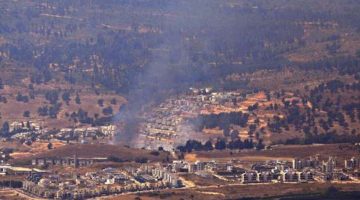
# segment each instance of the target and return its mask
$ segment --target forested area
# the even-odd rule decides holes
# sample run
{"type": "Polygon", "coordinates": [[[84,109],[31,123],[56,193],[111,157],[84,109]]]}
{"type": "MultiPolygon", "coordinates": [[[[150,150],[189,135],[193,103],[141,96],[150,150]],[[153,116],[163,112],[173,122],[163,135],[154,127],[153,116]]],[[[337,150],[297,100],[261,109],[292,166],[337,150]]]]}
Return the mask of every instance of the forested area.
{"type": "MultiPolygon", "coordinates": [[[[330,8],[324,5],[323,9],[318,9],[320,4],[302,0],[303,6],[297,6],[299,2],[285,2],[278,0],[268,4],[263,1],[241,1],[237,4],[233,4],[229,1],[185,1],[171,2],[159,0],[153,1],[64,1],[55,1],[36,0],[28,2],[2,2],[0,33],[6,42],[0,44],[0,50],[5,56],[0,56],[3,64],[9,60],[17,65],[36,69],[31,76],[31,81],[35,84],[47,83],[55,78],[54,74],[60,72],[65,80],[72,84],[83,83],[104,88],[125,94],[136,89],[156,90],[161,89],[181,89],[193,84],[217,83],[225,76],[232,73],[252,71],[264,68],[277,69],[290,64],[283,54],[307,45],[303,38],[304,32],[301,22],[306,21],[323,22],[348,19],[342,26],[357,27],[358,13],[341,10],[358,4],[350,1],[336,7],[332,13],[326,12],[330,8]]],[[[331,68],[335,66],[346,73],[352,73],[358,70],[358,57],[336,57],[303,65],[307,67],[317,67],[331,68]]]]}

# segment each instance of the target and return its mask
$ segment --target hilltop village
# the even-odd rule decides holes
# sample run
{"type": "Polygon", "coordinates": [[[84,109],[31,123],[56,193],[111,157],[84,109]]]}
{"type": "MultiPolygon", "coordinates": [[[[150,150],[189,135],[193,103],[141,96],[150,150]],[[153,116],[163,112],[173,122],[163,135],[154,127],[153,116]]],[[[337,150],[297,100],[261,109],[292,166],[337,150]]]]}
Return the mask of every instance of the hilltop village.
{"type": "MultiPolygon", "coordinates": [[[[343,143],[357,141],[359,134],[360,108],[355,95],[359,90],[359,81],[347,84],[339,80],[334,80],[295,92],[281,90],[277,91],[222,91],[216,91],[211,88],[191,88],[189,93],[169,98],[143,115],[143,122],[140,126],[140,134],[137,147],[141,148],[154,149],[162,148],[169,151],[175,150],[189,142],[203,145],[226,146],[233,149],[240,147],[242,143],[249,148],[257,147],[264,148],[269,145],[280,144],[343,143]]],[[[203,148],[195,148],[196,151],[203,148]]]]}
{"type": "MultiPolygon", "coordinates": [[[[141,122],[139,126],[135,147],[156,150],[160,148],[169,151],[176,151],[177,147],[185,144],[190,139],[204,143],[210,140],[215,142],[220,138],[224,138],[229,141],[239,139],[243,141],[247,140],[256,143],[272,144],[274,139],[280,138],[285,139],[299,135],[284,134],[291,131],[291,127],[282,133],[274,134],[271,126],[272,122],[285,117],[284,108],[287,105],[298,105],[304,108],[311,108],[311,102],[305,101],[300,97],[291,92],[276,93],[254,92],[249,93],[233,91],[229,92],[223,91],[216,92],[211,88],[190,88],[189,92],[184,94],[168,98],[165,101],[145,112],[140,116],[141,122]]],[[[30,121],[13,121],[9,123],[9,130],[11,137],[7,140],[19,141],[23,143],[31,145],[32,142],[41,141],[51,141],[79,143],[91,143],[112,141],[122,129],[118,128],[118,124],[111,123],[101,126],[69,127],[65,127],[57,129],[49,129],[43,126],[41,122],[36,120],[30,121]]]]}
{"type": "Polygon", "coordinates": [[[142,116],[145,122],[140,125],[140,139],[137,147],[144,147],[150,149],[157,149],[160,147],[166,150],[171,151],[175,149],[180,145],[184,144],[189,140],[197,140],[204,143],[210,139],[224,138],[240,138],[242,141],[251,139],[254,143],[262,140],[269,144],[271,143],[270,139],[271,133],[266,129],[274,117],[285,118],[280,109],[285,104],[297,104],[304,107],[311,108],[311,103],[307,101],[302,101],[301,97],[289,92],[281,94],[258,92],[251,93],[231,92],[217,92],[210,88],[190,88],[190,93],[170,98],[142,116]],[[217,122],[209,122],[211,117],[216,117],[224,115],[227,118],[223,125],[221,119],[217,122]],[[276,111],[273,110],[275,105],[276,111]],[[233,120],[232,116],[235,116],[233,120]]]}
{"type": "Polygon", "coordinates": [[[114,136],[116,131],[116,125],[111,125],[94,127],[74,128],[62,128],[58,130],[50,130],[41,126],[40,123],[33,121],[14,121],[9,124],[9,131],[14,134],[8,139],[21,141],[28,144],[36,140],[48,140],[71,141],[76,141],[84,143],[85,142],[92,141],[97,138],[110,138],[114,136]]]}

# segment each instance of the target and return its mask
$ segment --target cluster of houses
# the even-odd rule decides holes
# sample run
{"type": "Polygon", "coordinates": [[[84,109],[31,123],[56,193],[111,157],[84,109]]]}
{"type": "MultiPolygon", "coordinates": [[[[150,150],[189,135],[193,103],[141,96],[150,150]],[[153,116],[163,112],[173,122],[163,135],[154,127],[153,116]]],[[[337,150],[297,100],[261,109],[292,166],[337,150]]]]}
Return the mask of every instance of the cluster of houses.
{"type": "Polygon", "coordinates": [[[184,123],[187,118],[196,116],[203,111],[210,110],[220,107],[233,107],[238,102],[242,101],[244,98],[242,94],[237,92],[215,92],[210,88],[199,89],[191,88],[192,95],[186,94],[176,97],[170,98],[156,107],[150,112],[145,113],[143,117],[145,122],[140,127],[140,133],[143,137],[143,140],[136,145],[140,148],[157,149],[161,147],[166,150],[170,151],[180,144],[184,144],[190,137],[183,134],[182,128],[187,125],[184,123]]]}
{"type": "Polygon", "coordinates": [[[42,127],[39,122],[31,121],[14,121],[9,124],[9,131],[14,134],[10,137],[13,139],[21,139],[28,140],[32,138],[32,137],[36,137],[40,135],[42,135],[48,131],[42,127]]]}
{"type": "Polygon", "coordinates": [[[32,159],[32,165],[35,166],[41,167],[50,166],[63,166],[76,167],[74,168],[80,167],[84,167],[93,165],[94,163],[107,161],[109,159],[100,157],[90,158],[80,158],[75,155],[73,156],[75,157],[57,158],[36,158],[32,159]]]}
{"type": "Polygon", "coordinates": [[[206,162],[202,162],[198,161],[194,163],[190,163],[183,161],[174,161],[170,168],[174,171],[181,172],[194,173],[201,176],[214,176],[218,178],[232,182],[237,182],[245,184],[254,183],[285,182],[305,182],[314,181],[314,172],[310,170],[306,169],[302,169],[296,170],[291,167],[291,163],[284,161],[271,161],[261,164],[255,164],[249,169],[245,169],[239,166],[243,165],[238,161],[234,162],[222,163],[218,163],[214,161],[206,162]]]}
{"type": "MultiPolygon", "coordinates": [[[[161,147],[168,151],[171,151],[180,145],[185,144],[187,140],[192,139],[204,142],[209,139],[200,134],[191,134],[194,130],[193,124],[187,123],[189,119],[193,119],[201,115],[217,114],[222,113],[237,112],[250,113],[247,123],[248,127],[232,127],[230,128],[238,131],[238,136],[243,140],[248,139],[253,136],[254,130],[250,131],[250,125],[256,125],[254,127],[259,129],[267,126],[268,119],[273,119],[275,115],[268,104],[270,98],[263,92],[249,94],[237,92],[232,92],[226,91],[220,92],[216,92],[209,88],[191,88],[191,93],[168,98],[162,103],[154,108],[149,112],[143,113],[143,122],[140,127],[141,140],[136,147],[145,148],[153,150],[161,147]],[[261,113],[252,114],[248,109],[255,109],[253,105],[264,105],[269,106],[261,113]]],[[[301,98],[295,96],[291,93],[284,95],[284,101],[302,103],[301,98]]],[[[278,115],[282,118],[284,116],[278,115]]]]}
{"type": "Polygon", "coordinates": [[[350,170],[360,169],[360,159],[359,157],[355,158],[357,157],[351,157],[353,158],[344,161],[345,169],[350,170]]]}
{"type": "Polygon", "coordinates": [[[181,181],[178,180],[176,176],[168,172],[153,166],[143,166],[140,168],[128,168],[125,170],[122,169],[108,168],[93,172],[88,172],[82,175],[66,173],[62,174],[53,174],[41,175],[33,173],[29,175],[23,183],[22,187],[24,191],[29,193],[38,197],[53,199],[79,199],[92,198],[107,195],[119,194],[129,192],[164,189],[168,188],[181,187],[181,181]]]}
{"type": "Polygon", "coordinates": [[[114,125],[109,125],[107,126],[92,127],[82,128],[66,128],[60,129],[59,133],[55,135],[59,139],[65,140],[80,139],[92,138],[103,137],[113,137],[115,134],[116,130],[116,126],[114,125]]]}
{"type": "Polygon", "coordinates": [[[28,121],[15,121],[9,124],[9,131],[11,132],[19,130],[32,130],[39,131],[41,128],[40,124],[38,122],[28,121]]]}
{"type": "Polygon", "coordinates": [[[169,186],[169,187],[176,188],[182,187],[182,182],[176,174],[177,173],[172,172],[166,168],[164,168],[160,166],[152,166],[146,165],[135,173],[134,174],[137,179],[141,182],[146,181],[154,181],[161,180],[169,186]]]}
{"type": "Polygon", "coordinates": [[[102,137],[114,137],[116,130],[116,126],[114,125],[101,126],[97,127],[77,128],[63,128],[54,133],[54,130],[49,131],[48,129],[43,127],[40,122],[30,121],[14,121],[9,124],[9,131],[14,134],[10,137],[13,139],[29,141],[37,138],[44,139],[54,138],[67,141],[75,140],[88,141],[86,140],[91,139],[102,137]],[[49,133],[54,134],[54,135],[50,137],[49,133]]]}
{"type": "MultiPolygon", "coordinates": [[[[286,161],[269,161],[262,163],[257,163],[252,165],[251,169],[245,169],[241,167],[245,164],[240,161],[235,161],[224,163],[218,163],[214,161],[206,162],[202,162],[198,161],[194,163],[190,163],[185,161],[175,161],[167,167],[170,171],[180,173],[194,173],[203,176],[214,176],[218,178],[232,182],[239,182],[244,184],[255,183],[284,182],[282,183],[301,182],[310,182],[318,180],[327,181],[350,181],[350,175],[344,172],[344,169],[337,166],[336,160],[334,157],[330,157],[326,160],[320,161],[319,156],[315,156],[304,159],[293,159],[292,162],[286,161]]],[[[344,168],[355,168],[359,169],[358,159],[353,158],[345,161],[347,164],[344,168]]]]}
{"type": "Polygon", "coordinates": [[[19,176],[28,175],[34,173],[41,174],[48,173],[48,171],[35,168],[31,168],[23,167],[12,166],[8,164],[2,164],[4,165],[0,165],[0,175],[3,176],[19,176]]]}
{"type": "MultiPolygon", "coordinates": [[[[0,166],[0,175],[9,176],[26,176],[26,178],[22,183],[22,187],[24,191],[38,197],[54,199],[75,199],[94,198],[99,196],[126,193],[127,192],[135,192],[185,187],[183,180],[185,174],[191,174],[205,178],[220,179],[232,183],[250,184],[275,183],[299,183],[321,181],[351,181],[355,178],[348,172],[360,169],[359,158],[352,158],[345,161],[345,168],[339,167],[335,157],[330,157],[325,160],[320,160],[318,155],[310,158],[287,160],[271,160],[263,162],[252,162],[235,159],[227,162],[211,161],[201,161],[191,162],[183,160],[175,160],[169,163],[151,163],[141,164],[139,167],[127,166],[116,168],[105,168],[101,170],[93,171],[80,174],[73,172],[62,171],[54,173],[47,171],[34,168],[27,168],[4,165],[0,166]]],[[[75,156],[67,158],[40,158],[32,160],[32,164],[37,167],[41,167],[49,165],[72,167],[87,167],[97,162],[101,162],[105,160],[104,158],[79,158],[75,156]]]]}

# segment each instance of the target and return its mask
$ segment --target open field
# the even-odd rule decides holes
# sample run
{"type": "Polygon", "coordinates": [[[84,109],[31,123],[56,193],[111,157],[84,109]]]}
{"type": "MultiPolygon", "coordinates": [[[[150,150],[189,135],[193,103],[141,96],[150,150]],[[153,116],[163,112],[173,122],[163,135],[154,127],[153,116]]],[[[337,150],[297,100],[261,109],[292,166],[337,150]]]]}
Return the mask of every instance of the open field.
{"type": "Polygon", "coordinates": [[[27,200],[28,198],[20,196],[19,193],[14,190],[6,189],[4,190],[0,190],[0,199],[15,200],[27,200]]]}
{"type": "MultiPolygon", "coordinates": [[[[47,151],[51,151],[47,148],[48,142],[34,142],[31,146],[30,148],[29,146],[22,144],[24,145],[19,146],[19,150],[21,151],[17,151],[11,154],[11,157],[15,159],[19,159],[24,158],[41,153],[43,153],[47,151]]],[[[65,143],[61,142],[52,142],[53,148],[54,149],[61,147],[65,145],[65,143]]]]}
{"type": "Polygon", "coordinates": [[[124,161],[135,161],[145,159],[152,161],[162,161],[166,159],[169,153],[162,152],[157,156],[151,154],[151,151],[140,149],[131,149],[127,147],[118,145],[100,144],[70,144],[63,146],[45,152],[39,153],[26,157],[22,157],[13,161],[16,163],[28,163],[31,159],[35,158],[50,157],[73,157],[75,154],[79,157],[91,158],[94,157],[109,157],[111,156],[116,157],[124,161]]]}
{"type": "Polygon", "coordinates": [[[39,200],[42,198],[37,198],[29,196],[21,191],[16,189],[0,189],[0,199],[13,200],[39,200]]]}
{"type": "Polygon", "coordinates": [[[52,129],[54,128],[59,129],[67,127],[78,126],[79,124],[69,120],[69,115],[81,109],[87,112],[89,117],[94,117],[96,113],[99,117],[103,117],[102,109],[111,106],[115,115],[118,112],[120,107],[126,100],[121,96],[109,93],[110,94],[100,94],[98,95],[93,92],[90,92],[78,90],[76,92],[79,93],[81,104],[75,103],[75,91],[71,95],[69,105],[60,98],[62,94],[60,91],[59,103],[61,103],[61,107],[59,113],[57,114],[57,118],[51,118],[47,116],[40,116],[38,112],[39,107],[50,106],[52,105],[47,101],[42,93],[55,90],[54,88],[48,87],[42,91],[38,90],[34,91],[41,94],[36,94],[34,99],[30,99],[27,103],[16,101],[17,92],[28,97],[28,90],[24,87],[7,87],[5,90],[0,92],[0,95],[7,99],[7,103],[0,103],[1,115],[0,122],[1,124],[6,121],[10,123],[17,121],[18,122],[22,122],[31,121],[39,123],[39,125],[45,128],[52,129]],[[25,111],[30,111],[30,116],[28,117],[23,116],[25,111]],[[101,98],[104,102],[102,106],[98,105],[98,102],[101,98]],[[111,100],[116,99],[116,105],[111,104],[111,100]]]}

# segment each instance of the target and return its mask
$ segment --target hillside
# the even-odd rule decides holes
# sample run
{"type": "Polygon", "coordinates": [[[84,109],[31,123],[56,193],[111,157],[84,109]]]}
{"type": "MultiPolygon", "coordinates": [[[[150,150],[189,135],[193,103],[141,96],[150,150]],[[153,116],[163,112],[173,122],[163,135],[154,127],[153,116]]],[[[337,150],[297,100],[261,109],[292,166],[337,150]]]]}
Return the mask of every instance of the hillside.
{"type": "Polygon", "coordinates": [[[54,0],[0,0],[0,199],[167,199],[171,200],[272,199],[360,199],[360,0],[54,0]]]}
{"type": "MultiPolygon", "coordinates": [[[[265,103],[252,113],[252,120],[260,120],[264,126],[251,131],[250,138],[257,140],[261,139],[268,143],[306,143],[310,133],[357,135],[359,128],[353,116],[356,112],[349,112],[356,107],[358,93],[348,87],[355,87],[359,79],[360,48],[359,3],[349,0],[338,2],[325,0],[320,3],[307,0],[293,1],[275,0],[270,2],[262,0],[205,0],[190,0],[176,1],[152,0],[91,1],[81,0],[69,1],[26,0],[0,2],[0,99],[0,122],[2,126],[2,136],[9,138],[25,138],[13,129],[14,123],[22,126],[16,129],[31,129],[26,126],[34,123],[47,133],[42,139],[82,140],[82,137],[74,137],[73,130],[66,132],[67,136],[57,137],[57,133],[66,127],[71,129],[130,124],[129,130],[115,129],[130,138],[138,133],[137,118],[166,100],[188,92],[188,87],[211,87],[218,91],[239,91],[243,94],[263,93],[281,96],[265,103]],[[319,106],[311,111],[310,119],[294,121],[289,118],[292,107],[286,106],[282,99],[286,97],[286,93],[319,106]],[[338,91],[330,92],[317,90],[332,81],[341,81],[345,86],[338,91]],[[322,106],[337,103],[333,96],[349,99],[325,110],[322,106]],[[276,113],[266,107],[277,102],[283,107],[276,113]],[[278,121],[277,116],[285,116],[283,120],[278,121]],[[322,95],[322,99],[318,100],[313,97],[322,95]],[[334,114],[341,116],[339,120],[334,114]]],[[[298,118],[304,118],[310,108],[301,108],[298,118]]],[[[28,130],[26,139],[34,140],[39,136],[28,130]]],[[[105,135],[96,133],[87,138],[100,138],[105,135]]]]}

